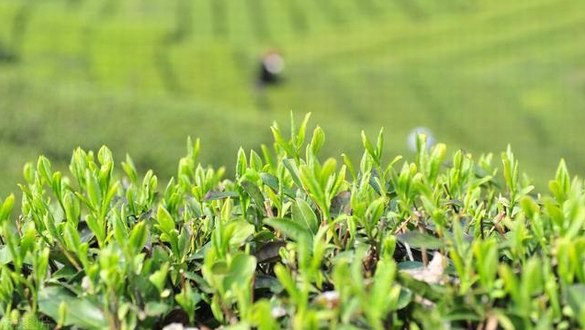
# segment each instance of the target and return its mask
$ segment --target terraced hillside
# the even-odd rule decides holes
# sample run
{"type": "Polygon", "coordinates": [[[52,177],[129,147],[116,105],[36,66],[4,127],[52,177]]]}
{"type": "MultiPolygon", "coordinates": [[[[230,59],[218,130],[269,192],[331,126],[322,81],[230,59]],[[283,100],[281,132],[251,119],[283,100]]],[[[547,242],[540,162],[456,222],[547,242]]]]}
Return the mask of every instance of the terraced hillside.
{"type": "Polygon", "coordinates": [[[585,118],[585,2],[574,0],[521,0],[516,1],[442,0],[252,0],[240,1],[218,0],[121,0],[98,1],[80,0],[0,0],[0,191],[13,190],[23,162],[42,152],[67,164],[70,149],[78,145],[93,149],[108,143],[119,156],[128,151],[141,168],[154,167],[162,174],[172,174],[187,135],[202,137],[204,159],[215,164],[229,164],[237,146],[255,147],[269,139],[268,125],[275,119],[283,122],[291,110],[297,113],[312,112],[317,122],[324,123],[329,134],[326,148],[331,155],[343,150],[359,150],[355,140],[362,128],[372,135],[384,125],[390,152],[407,154],[405,137],[417,125],[431,128],[439,140],[472,152],[501,151],[510,142],[529,172],[537,177],[550,176],[560,157],[566,157],[573,172],[584,174],[585,158],[580,146],[585,118]],[[285,83],[277,88],[261,90],[255,87],[258,58],[269,49],[278,49],[286,58],[285,83]]]}

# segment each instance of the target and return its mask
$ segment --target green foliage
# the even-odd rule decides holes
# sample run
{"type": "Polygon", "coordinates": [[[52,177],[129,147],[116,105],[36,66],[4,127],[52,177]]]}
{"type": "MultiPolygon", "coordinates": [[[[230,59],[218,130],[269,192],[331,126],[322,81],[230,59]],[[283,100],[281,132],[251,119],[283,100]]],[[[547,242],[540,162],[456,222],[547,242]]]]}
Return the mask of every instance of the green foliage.
{"type": "Polygon", "coordinates": [[[344,154],[341,167],[334,159],[321,159],[319,153],[326,136],[318,126],[305,144],[308,115],[298,129],[292,120],[291,136],[285,137],[275,124],[272,129],[275,139],[273,148],[263,147],[261,153],[238,151],[234,181],[223,177],[224,169],[204,168],[199,162],[199,141],[188,140],[188,154],[180,160],[176,176],[162,189],[151,170],[141,176],[129,156],[118,168],[109,149],[102,147],[97,153],[75,149],[67,175],[54,169],[48,159],[41,156],[36,164],[26,164],[20,211],[15,210],[14,194],[0,201],[0,326],[4,328],[61,327],[128,329],[161,327],[176,322],[192,326],[271,329],[280,328],[308,329],[336,327],[340,328],[399,329],[443,328],[564,329],[585,328],[585,193],[581,179],[571,178],[563,160],[550,186],[550,194],[535,194],[528,178],[521,178],[519,165],[510,148],[502,155],[503,172],[500,176],[490,154],[475,161],[471,155],[459,150],[448,160],[445,144],[426,147],[426,136],[419,136],[415,162],[383,158],[384,135],[382,130],[374,144],[362,133],[364,151],[358,167],[344,154]]]}
{"type": "MultiPolygon", "coordinates": [[[[2,0],[0,10],[0,173],[7,173],[0,182],[0,195],[15,190],[24,163],[41,153],[50,157],[54,169],[64,170],[74,147],[96,150],[105,143],[121,161],[129,151],[142,174],[150,167],[166,179],[176,172],[176,160],[183,152],[184,136],[197,135],[207,145],[223,147],[202,149],[201,160],[218,166],[234,162],[237,148],[269,143],[270,131],[263,130],[274,118],[285,124],[288,109],[311,111],[328,135],[322,155],[335,156],[342,150],[354,159],[361,154],[356,136],[363,129],[372,134],[382,125],[387,126],[385,152],[406,154],[406,136],[416,126],[426,126],[453,149],[463,148],[475,154],[504,149],[507,143],[514,145],[517,158],[542,190],[559,157],[565,157],[575,174],[585,175],[585,156],[580,150],[581,123],[585,121],[585,77],[583,69],[585,2],[577,0],[487,0],[389,0],[237,0],[105,0],[2,0]],[[276,47],[285,59],[283,85],[258,91],[254,87],[261,55],[276,47]]],[[[282,125],[281,134],[288,132],[288,126],[282,125]]]]}

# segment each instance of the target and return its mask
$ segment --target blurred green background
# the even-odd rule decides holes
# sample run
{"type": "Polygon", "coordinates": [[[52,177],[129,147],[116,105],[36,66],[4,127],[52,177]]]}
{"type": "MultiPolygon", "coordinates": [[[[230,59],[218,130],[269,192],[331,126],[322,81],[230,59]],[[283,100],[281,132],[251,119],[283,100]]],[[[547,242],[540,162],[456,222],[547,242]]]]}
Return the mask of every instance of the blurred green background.
{"type": "Polygon", "coordinates": [[[585,174],[585,155],[582,151],[585,117],[585,2],[578,0],[265,0],[0,0],[0,194],[16,192],[23,164],[43,153],[64,168],[74,147],[97,149],[106,143],[120,160],[128,152],[142,170],[153,168],[162,178],[174,175],[178,158],[184,154],[187,135],[202,138],[202,159],[206,164],[233,166],[237,147],[256,148],[271,141],[270,124],[276,119],[286,129],[290,110],[300,120],[305,112],[313,112],[312,124],[322,125],[327,135],[325,155],[336,156],[346,151],[357,161],[361,147],[359,133],[363,128],[371,138],[384,125],[389,158],[397,154],[411,155],[406,142],[408,133],[417,126],[429,127],[438,141],[447,143],[451,151],[461,148],[474,154],[503,151],[510,142],[521,163],[521,171],[526,171],[542,186],[553,174],[560,157],[565,157],[573,174],[585,174]],[[268,50],[278,50],[285,59],[284,84],[262,89],[255,87],[260,58],[268,50]]]}

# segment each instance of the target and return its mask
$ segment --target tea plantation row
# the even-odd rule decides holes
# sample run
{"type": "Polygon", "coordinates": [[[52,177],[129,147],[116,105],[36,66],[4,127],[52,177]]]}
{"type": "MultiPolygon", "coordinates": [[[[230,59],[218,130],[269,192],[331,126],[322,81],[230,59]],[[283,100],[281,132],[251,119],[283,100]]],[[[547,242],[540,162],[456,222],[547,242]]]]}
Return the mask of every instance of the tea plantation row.
{"type": "Polygon", "coordinates": [[[0,192],[15,191],[23,163],[41,153],[50,156],[56,168],[64,171],[73,148],[97,149],[105,143],[117,158],[131,152],[139,170],[154,168],[166,178],[173,174],[185,135],[200,136],[204,145],[222,145],[221,151],[204,149],[200,158],[215,165],[232,163],[239,145],[249,148],[269,141],[269,132],[263,129],[273,120],[285,120],[290,109],[301,113],[310,110],[336,143],[325,145],[324,154],[335,157],[342,151],[357,159],[361,154],[355,139],[361,131],[387,127],[387,152],[406,154],[406,135],[416,126],[428,126],[442,142],[477,153],[504,149],[509,142],[541,188],[546,187],[546,174],[552,172],[561,156],[578,172],[585,167],[581,146],[585,103],[584,45],[585,2],[572,0],[521,0],[515,1],[431,0],[255,0],[239,1],[215,0],[125,0],[119,1],[47,0],[43,1],[13,0],[0,2],[0,173],[0,192]],[[258,90],[255,85],[259,57],[269,49],[278,49],[285,59],[284,84],[273,89],[258,90]]]}
{"type": "Polygon", "coordinates": [[[187,155],[179,160],[176,174],[163,189],[153,172],[138,173],[130,157],[116,163],[106,146],[95,152],[75,149],[67,173],[56,171],[46,157],[25,166],[21,209],[16,209],[13,194],[0,201],[0,323],[3,328],[75,327],[90,329],[161,328],[173,323],[202,328],[257,329],[293,328],[298,329],[336,328],[345,329],[572,329],[585,327],[585,193],[582,179],[571,178],[562,160],[548,190],[536,193],[509,148],[498,157],[486,154],[477,158],[461,150],[448,157],[444,143],[427,149],[424,135],[419,136],[415,162],[384,156],[383,132],[373,141],[362,133],[363,155],[356,167],[345,154],[340,160],[319,156],[326,136],[319,126],[307,137],[307,117],[299,126],[292,122],[290,136],[273,124],[274,145],[260,147],[261,153],[238,151],[234,179],[225,179],[223,168],[203,167],[199,161],[199,142],[188,141],[187,155]]]}

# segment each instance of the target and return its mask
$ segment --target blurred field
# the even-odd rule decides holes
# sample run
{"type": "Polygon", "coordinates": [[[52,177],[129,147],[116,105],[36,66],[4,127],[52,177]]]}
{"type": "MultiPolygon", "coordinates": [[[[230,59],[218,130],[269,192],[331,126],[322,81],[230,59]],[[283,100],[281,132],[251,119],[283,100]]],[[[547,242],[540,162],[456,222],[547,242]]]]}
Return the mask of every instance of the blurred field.
{"type": "Polygon", "coordinates": [[[356,160],[362,128],[372,137],[384,125],[389,155],[409,154],[406,148],[406,134],[416,126],[430,127],[438,140],[471,152],[501,152],[510,142],[524,167],[541,184],[552,175],[560,157],[565,157],[573,174],[585,174],[585,155],[582,151],[585,117],[585,2],[576,0],[444,0],[252,0],[240,1],[218,0],[110,0],[106,1],[64,0],[24,1],[0,0],[0,192],[15,191],[24,161],[34,161],[41,152],[65,166],[74,147],[97,148],[103,144],[109,145],[120,160],[127,151],[142,169],[153,168],[166,177],[172,176],[188,135],[202,138],[202,157],[206,163],[232,166],[238,146],[254,147],[271,141],[269,126],[274,119],[286,126],[291,109],[300,118],[306,112],[313,112],[312,123],[319,123],[327,131],[326,154],[336,156],[347,150],[356,160]],[[268,49],[278,49],[286,59],[285,84],[262,92],[254,87],[259,57],[268,49]]]}

